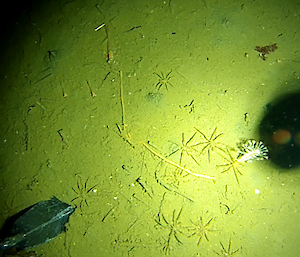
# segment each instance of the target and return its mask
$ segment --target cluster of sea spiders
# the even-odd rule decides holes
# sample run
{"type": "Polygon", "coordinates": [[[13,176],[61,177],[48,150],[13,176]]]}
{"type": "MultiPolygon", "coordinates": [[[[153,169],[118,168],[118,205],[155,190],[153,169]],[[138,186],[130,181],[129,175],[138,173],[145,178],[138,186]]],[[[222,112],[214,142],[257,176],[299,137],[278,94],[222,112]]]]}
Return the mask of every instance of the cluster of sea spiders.
{"type": "Polygon", "coordinates": [[[196,148],[201,145],[202,148],[199,155],[207,153],[209,163],[211,159],[211,153],[216,149],[225,154],[221,154],[227,163],[220,165],[216,165],[219,167],[224,167],[222,174],[232,169],[234,173],[237,182],[239,183],[238,174],[243,175],[239,170],[240,165],[244,163],[250,162],[254,160],[261,160],[268,159],[268,149],[262,141],[257,141],[253,139],[246,140],[238,146],[238,150],[237,157],[233,157],[230,151],[228,146],[218,141],[218,138],[224,133],[216,134],[217,126],[209,137],[199,130],[200,129],[195,128],[196,131],[186,142],[184,138],[184,132],[182,135],[181,146],[176,147],[176,149],[168,155],[164,156],[160,154],[153,149],[149,143],[142,143],[145,147],[155,155],[164,161],[192,175],[203,178],[215,180],[215,178],[207,175],[196,173],[186,168],[181,164],[182,158],[184,152],[189,156],[199,165],[199,163],[193,154],[197,151],[196,148]],[[169,159],[170,156],[180,152],[180,160],[179,164],[174,162],[169,159]],[[201,135],[203,141],[194,143],[192,141],[198,133],[201,135]]]}

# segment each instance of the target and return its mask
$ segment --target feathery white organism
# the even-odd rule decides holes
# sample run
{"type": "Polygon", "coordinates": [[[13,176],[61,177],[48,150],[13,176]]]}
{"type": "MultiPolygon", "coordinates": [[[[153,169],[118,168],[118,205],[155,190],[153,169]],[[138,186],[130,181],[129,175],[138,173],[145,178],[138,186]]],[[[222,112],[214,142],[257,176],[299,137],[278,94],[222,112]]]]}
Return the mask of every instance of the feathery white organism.
{"type": "Polygon", "coordinates": [[[265,144],[261,141],[258,142],[252,139],[250,140],[249,140],[244,144],[242,146],[236,161],[240,163],[245,162],[250,162],[253,160],[261,160],[268,159],[268,148],[264,145],[265,144]]]}

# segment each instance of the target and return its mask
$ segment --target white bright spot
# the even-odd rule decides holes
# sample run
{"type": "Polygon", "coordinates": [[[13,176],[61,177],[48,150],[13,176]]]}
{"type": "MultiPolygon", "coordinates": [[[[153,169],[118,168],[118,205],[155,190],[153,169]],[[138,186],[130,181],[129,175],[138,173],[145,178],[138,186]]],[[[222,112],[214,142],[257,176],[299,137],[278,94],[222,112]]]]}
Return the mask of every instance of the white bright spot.
{"type": "Polygon", "coordinates": [[[260,194],[260,191],[257,189],[255,189],[255,194],[260,194]]]}

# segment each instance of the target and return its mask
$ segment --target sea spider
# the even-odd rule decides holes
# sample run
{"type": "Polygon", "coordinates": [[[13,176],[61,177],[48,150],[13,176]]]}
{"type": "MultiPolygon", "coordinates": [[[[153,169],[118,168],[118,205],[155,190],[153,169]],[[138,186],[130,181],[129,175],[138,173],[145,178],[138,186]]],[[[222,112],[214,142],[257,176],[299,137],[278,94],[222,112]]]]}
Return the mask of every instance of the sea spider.
{"type": "Polygon", "coordinates": [[[209,232],[211,232],[216,231],[208,228],[210,225],[213,219],[214,218],[210,218],[204,225],[204,223],[202,218],[201,215],[195,224],[192,220],[193,227],[188,230],[193,232],[192,233],[192,234],[187,237],[197,236],[198,238],[197,246],[198,245],[200,244],[203,237],[208,241],[209,241],[207,234],[209,232]]]}
{"type": "Polygon", "coordinates": [[[220,243],[220,244],[222,248],[222,249],[219,254],[218,252],[217,252],[213,250],[217,255],[222,256],[232,256],[237,252],[238,252],[240,248],[236,249],[235,251],[231,251],[231,239],[229,239],[229,242],[228,247],[226,250],[225,248],[221,242],[220,243]]]}
{"type": "Polygon", "coordinates": [[[221,143],[216,141],[223,133],[221,133],[217,135],[215,135],[216,133],[217,127],[216,127],[210,137],[208,137],[202,132],[199,129],[195,128],[197,132],[198,132],[202,135],[205,140],[206,141],[198,143],[198,145],[203,144],[204,146],[201,151],[200,154],[201,154],[207,149],[208,158],[209,164],[211,160],[211,153],[215,148],[223,152],[225,152],[224,149],[219,146],[219,145],[223,143],[221,143]]]}
{"type": "Polygon", "coordinates": [[[181,228],[181,224],[179,221],[180,216],[182,212],[182,208],[181,208],[176,217],[175,212],[175,210],[173,210],[171,223],[170,221],[169,223],[166,218],[165,218],[163,214],[161,214],[163,220],[166,225],[163,225],[161,221],[159,220],[154,220],[158,223],[157,224],[164,228],[168,228],[169,230],[168,237],[165,241],[165,243],[163,247],[163,251],[165,254],[169,254],[171,249],[170,248],[170,247],[172,236],[173,235],[176,241],[180,244],[182,244],[182,243],[178,237],[178,234],[183,234],[183,232],[179,229],[181,228]]]}
{"type": "Polygon", "coordinates": [[[197,132],[195,132],[185,143],[184,133],[182,133],[181,147],[179,147],[171,153],[167,156],[165,157],[168,157],[180,151],[180,154],[179,165],[183,165],[182,164],[183,153],[186,152],[186,154],[192,158],[195,162],[195,163],[199,165],[198,161],[196,159],[192,154],[193,150],[195,152],[197,151],[193,148],[195,147],[200,144],[198,143],[196,143],[192,145],[189,145],[189,144],[195,136],[197,132]]]}
{"type": "Polygon", "coordinates": [[[165,172],[163,178],[166,183],[172,186],[177,188],[178,189],[180,183],[184,176],[187,176],[187,174],[183,174],[183,171],[181,169],[175,168],[175,169],[171,167],[171,170],[170,167],[166,166],[165,168],[165,172]]]}
{"type": "Polygon", "coordinates": [[[96,188],[97,184],[92,187],[88,189],[87,184],[89,179],[88,177],[83,185],[82,178],[77,174],[76,174],[78,178],[77,183],[77,188],[72,188],[73,190],[77,195],[78,196],[74,198],[70,201],[72,202],[78,199],[79,199],[79,205],[81,212],[84,203],[87,205],[85,206],[89,206],[87,199],[88,193],[90,193],[92,191],[96,192],[96,188]]]}
{"type": "Polygon", "coordinates": [[[161,71],[161,75],[157,74],[159,73],[153,73],[159,77],[159,80],[155,87],[156,87],[158,91],[161,87],[162,86],[164,85],[168,91],[168,85],[172,86],[173,88],[173,85],[168,81],[171,79],[170,75],[172,71],[172,70],[165,76],[161,71]]]}
{"type": "Polygon", "coordinates": [[[221,165],[216,165],[219,167],[227,167],[220,173],[224,173],[230,170],[231,169],[233,170],[237,183],[239,183],[238,176],[237,174],[240,173],[238,174],[242,175],[238,168],[240,166],[240,162],[238,162],[238,159],[232,157],[231,153],[229,152],[228,148],[226,148],[229,158],[224,157],[227,161],[228,163],[221,165]]]}

